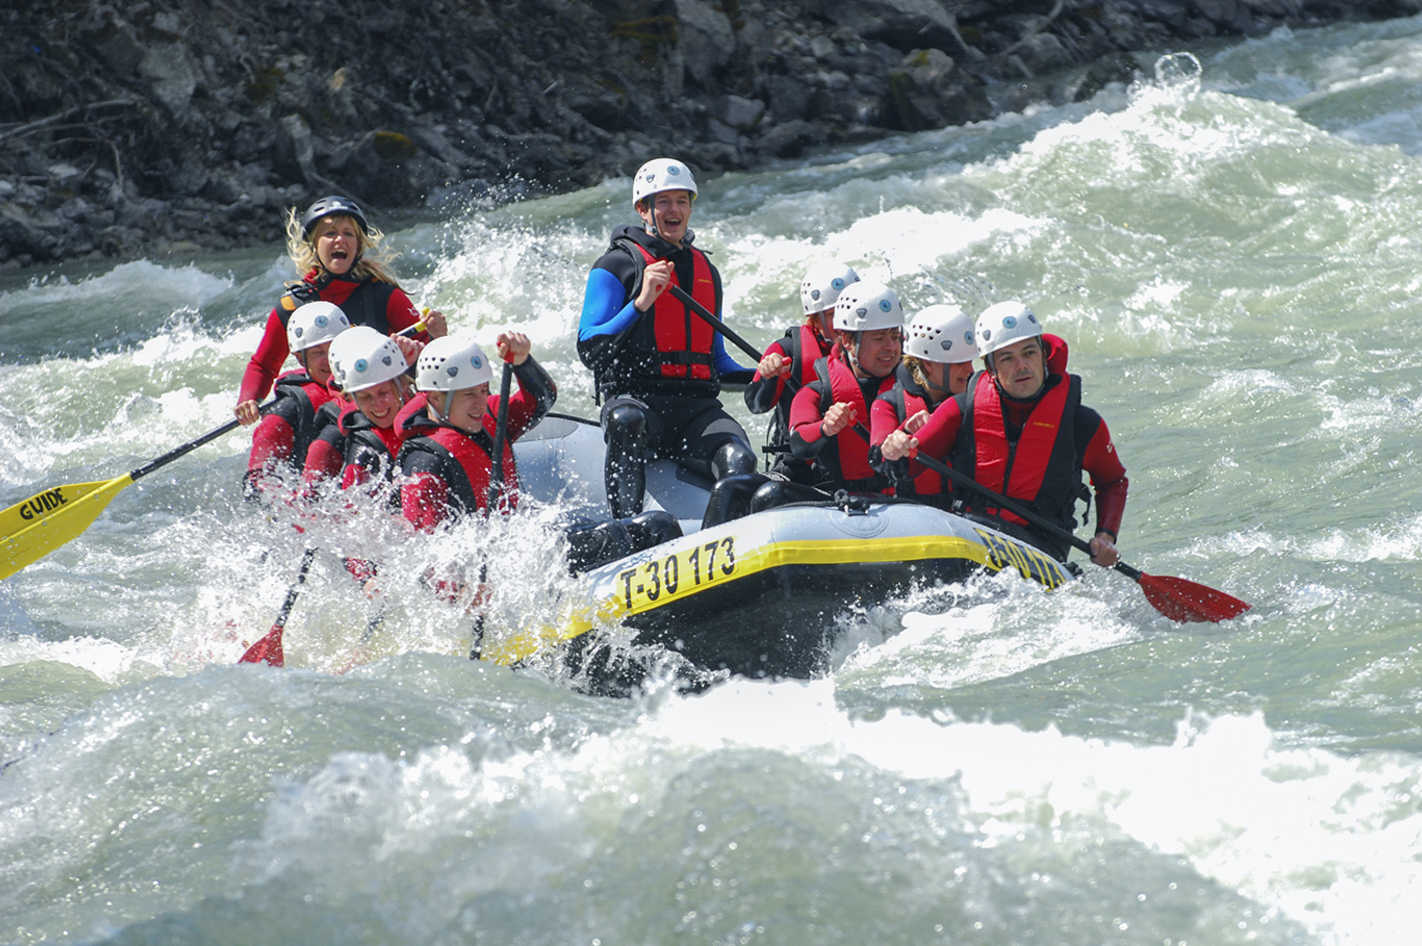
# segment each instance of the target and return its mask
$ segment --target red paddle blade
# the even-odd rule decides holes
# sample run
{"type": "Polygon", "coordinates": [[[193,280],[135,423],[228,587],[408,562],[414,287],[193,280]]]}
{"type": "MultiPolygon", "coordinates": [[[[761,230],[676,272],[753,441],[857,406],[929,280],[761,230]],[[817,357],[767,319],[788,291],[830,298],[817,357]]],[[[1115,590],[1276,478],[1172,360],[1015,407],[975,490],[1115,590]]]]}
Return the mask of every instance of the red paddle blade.
{"type": "Polygon", "coordinates": [[[1251,607],[1248,603],[1207,586],[1178,577],[1142,574],[1138,582],[1147,599],[1159,612],[1175,621],[1186,622],[1218,622],[1236,617],[1251,607]]]}
{"type": "Polygon", "coordinates": [[[266,663],[275,667],[284,667],[284,655],[282,643],[282,625],[277,625],[264,637],[249,648],[240,659],[238,663],[266,663]]]}

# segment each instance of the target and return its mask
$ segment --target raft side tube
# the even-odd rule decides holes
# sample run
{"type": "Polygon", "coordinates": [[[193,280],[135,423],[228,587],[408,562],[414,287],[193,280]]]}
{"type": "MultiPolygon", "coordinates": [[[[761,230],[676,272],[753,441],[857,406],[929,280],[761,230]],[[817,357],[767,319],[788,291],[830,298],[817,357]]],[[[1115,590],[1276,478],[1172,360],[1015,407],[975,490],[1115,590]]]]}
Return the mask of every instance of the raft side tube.
{"type": "Polygon", "coordinates": [[[899,503],[874,505],[862,513],[822,507],[780,507],[673,540],[585,573],[580,580],[586,594],[568,607],[557,626],[544,626],[503,641],[486,642],[486,657],[508,664],[616,621],[639,630],[638,643],[663,643],[700,667],[752,676],[805,677],[820,671],[834,617],[853,605],[886,600],[917,585],[961,582],[974,572],[1011,570],[1052,590],[1075,577],[1063,564],[1019,540],[933,507],[899,503]]]}

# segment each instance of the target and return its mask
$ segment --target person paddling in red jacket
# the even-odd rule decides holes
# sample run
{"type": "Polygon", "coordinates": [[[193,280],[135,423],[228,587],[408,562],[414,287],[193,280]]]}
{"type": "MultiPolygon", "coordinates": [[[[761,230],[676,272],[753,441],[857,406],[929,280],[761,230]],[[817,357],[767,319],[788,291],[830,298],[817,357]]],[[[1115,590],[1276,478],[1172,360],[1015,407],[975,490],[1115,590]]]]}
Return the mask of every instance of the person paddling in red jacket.
{"type": "MultiPolygon", "coordinates": [[[[501,395],[491,395],[492,367],[479,344],[467,337],[449,336],[434,341],[418,356],[416,380],[424,405],[413,402],[400,421],[405,439],[398,459],[403,476],[401,507],[405,519],[420,531],[429,533],[473,515],[512,514],[521,504],[518,468],[512,445],[545,416],[556,400],[556,385],[546,371],[532,358],[530,340],[522,333],[504,332],[496,340],[499,356],[511,364],[520,389],[509,400],[504,438],[498,459],[494,455],[501,395]],[[493,510],[489,505],[493,463],[500,463],[501,485],[493,510]]],[[[573,522],[567,531],[570,564],[576,572],[681,535],[679,524],[668,512],[656,511],[606,523],[573,522]]],[[[466,585],[462,578],[446,577],[432,582],[440,594],[453,600],[466,585]]]]}
{"type": "MultiPolygon", "coordinates": [[[[417,362],[416,384],[426,399],[425,409],[402,419],[404,441],[398,461],[405,480],[400,490],[404,517],[419,530],[429,532],[448,519],[476,512],[486,514],[500,395],[490,395],[492,367],[479,344],[464,336],[447,336],[426,346],[417,362]]],[[[520,483],[511,444],[540,421],[556,401],[556,383],[531,355],[531,343],[525,334],[504,331],[496,340],[500,357],[510,360],[520,390],[511,396],[499,463],[502,468],[501,512],[517,509],[520,483]]]]}
{"type": "Polygon", "coordinates": [[[789,416],[795,388],[803,387],[815,379],[814,365],[818,360],[829,356],[836,337],[833,325],[834,306],[841,292],[860,279],[857,273],[844,263],[830,260],[815,264],[806,272],[801,285],[801,297],[804,320],[800,325],[787,329],[783,337],[767,346],[744,393],[745,406],[754,414],[773,412],[767,431],[766,453],[774,456],[771,473],[795,482],[813,484],[814,476],[808,463],[795,457],[789,449],[789,416]]]}
{"type": "MultiPolygon", "coordinates": [[[[1085,491],[1081,479],[1083,471],[1090,475],[1098,507],[1094,537],[1089,541],[1092,562],[1107,568],[1120,560],[1115,545],[1124,511],[1129,481],[1101,415],[1081,403],[1081,378],[1054,370],[1051,343],[1035,315],[1021,302],[997,303],[980,313],[975,334],[988,369],[974,375],[965,391],[938,407],[915,436],[902,428],[888,435],[880,448],[890,474],[896,480],[921,474],[919,465],[905,462],[922,450],[992,490],[1023,503],[1042,518],[1071,532],[1075,526],[1075,504],[1085,491]]],[[[969,488],[961,488],[963,514],[1028,541],[1064,562],[1070,547],[969,488]]]]}
{"type": "Polygon", "coordinates": [[[258,421],[258,402],[266,396],[290,351],[286,329],[289,318],[303,304],[321,300],[339,306],[353,326],[367,326],[387,336],[424,320],[428,333],[416,337],[422,342],[446,334],[446,322],[442,313],[433,310],[423,316],[400,288],[378,253],[384,234],[369,224],[359,205],[345,197],[328,196],[314,202],[299,218],[294,207],[287,213],[287,250],[303,279],[291,285],[269,316],[262,339],[243,376],[234,414],[246,426],[258,421]]]}
{"type": "Polygon", "coordinates": [[[329,350],[333,340],[351,325],[342,310],[331,303],[318,301],[303,305],[294,312],[287,324],[288,346],[302,368],[278,377],[275,388],[277,400],[255,429],[244,486],[248,499],[262,498],[288,487],[294,487],[303,469],[308,451],[326,426],[336,421],[340,404],[329,384],[331,377],[329,350]]]}
{"type": "MultiPolygon", "coordinates": [[[[922,309],[910,323],[906,333],[903,362],[896,370],[894,388],[878,396],[871,406],[871,465],[877,464],[878,447],[891,432],[901,426],[911,434],[920,429],[937,406],[951,396],[965,391],[973,373],[973,361],[978,356],[974,320],[957,305],[939,304],[922,309]]],[[[894,494],[899,497],[915,497],[925,503],[947,509],[952,496],[951,483],[938,472],[929,470],[912,480],[894,484],[894,494]]]]}

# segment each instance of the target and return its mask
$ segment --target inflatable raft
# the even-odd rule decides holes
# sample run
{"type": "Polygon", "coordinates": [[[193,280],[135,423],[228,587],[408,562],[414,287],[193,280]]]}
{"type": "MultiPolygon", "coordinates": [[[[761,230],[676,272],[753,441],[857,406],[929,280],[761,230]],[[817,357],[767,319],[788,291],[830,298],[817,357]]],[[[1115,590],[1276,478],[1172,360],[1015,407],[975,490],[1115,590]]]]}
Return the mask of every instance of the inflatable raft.
{"type": "MultiPolygon", "coordinates": [[[[878,603],[918,585],[960,581],[978,570],[1015,572],[1052,590],[1074,579],[1070,569],[1030,545],[951,513],[909,502],[781,507],[700,530],[711,483],[674,463],[656,460],[648,465],[646,509],[665,509],[681,521],[684,536],[584,573],[581,586],[586,598],[575,603],[561,627],[489,644],[485,658],[512,664],[553,643],[570,642],[574,655],[586,644],[591,630],[614,621],[637,630],[638,644],[659,644],[676,651],[698,668],[757,677],[807,677],[823,670],[837,615],[854,605],[878,603]]],[[[595,422],[553,413],[516,444],[522,491],[531,498],[572,507],[594,518],[609,516],[603,484],[604,438],[595,422]]]]}

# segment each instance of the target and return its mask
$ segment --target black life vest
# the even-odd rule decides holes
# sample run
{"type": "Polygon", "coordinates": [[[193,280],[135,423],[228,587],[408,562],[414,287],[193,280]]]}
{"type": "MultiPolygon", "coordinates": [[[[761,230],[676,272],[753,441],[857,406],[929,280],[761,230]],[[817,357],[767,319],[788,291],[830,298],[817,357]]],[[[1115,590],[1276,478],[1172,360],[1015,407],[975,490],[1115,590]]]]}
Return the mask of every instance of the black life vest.
{"type": "Polygon", "coordinates": [[[397,287],[392,283],[377,280],[372,277],[359,281],[346,278],[326,276],[313,283],[304,281],[289,287],[280,300],[277,311],[284,330],[292,313],[303,304],[316,301],[331,302],[339,307],[353,326],[365,325],[387,336],[391,331],[386,315],[389,299],[397,287]],[[342,290],[353,283],[354,287],[346,294],[342,290]]]}
{"type": "Polygon", "coordinates": [[[321,410],[335,399],[327,386],[317,384],[303,372],[287,374],[277,379],[274,390],[277,401],[270,413],[277,415],[287,422],[293,433],[292,452],[287,462],[293,472],[301,473],[308,450],[326,424],[335,419],[335,414],[321,410]]]}
{"type": "MultiPolygon", "coordinates": [[[[598,378],[599,389],[609,396],[624,394],[676,395],[699,397],[716,397],[720,391],[720,381],[714,367],[714,329],[667,290],[658,297],[651,312],[637,321],[619,345],[614,364],[598,378]]],[[[674,271],[671,285],[681,286],[694,300],[713,313],[717,310],[715,283],[709,261],[703,252],[694,247],[686,247],[692,258],[692,287],[682,286],[674,271]]],[[[637,264],[637,276],[631,298],[635,298],[645,266],[658,258],[630,238],[615,239],[613,246],[629,253],[637,264]]]]}
{"type": "Polygon", "coordinates": [[[360,410],[354,410],[342,416],[341,427],[345,436],[344,449],[345,466],[342,475],[342,489],[354,485],[354,470],[358,468],[377,481],[389,482],[394,476],[394,459],[402,443],[402,435],[394,426],[387,428],[377,428],[360,410]]]}
{"type": "MultiPolygon", "coordinates": [[[[804,324],[787,329],[779,344],[791,364],[789,376],[802,388],[817,378],[815,364],[819,358],[827,357],[833,345],[825,341],[810,325],[804,324]]],[[[790,408],[793,401],[793,392],[786,391],[776,402],[770,423],[767,428],[766,443],[767,452],[788,454],[790,408]]],[[[770,384],[777,384],[780,378],[766,380],[770,384]]]]}

